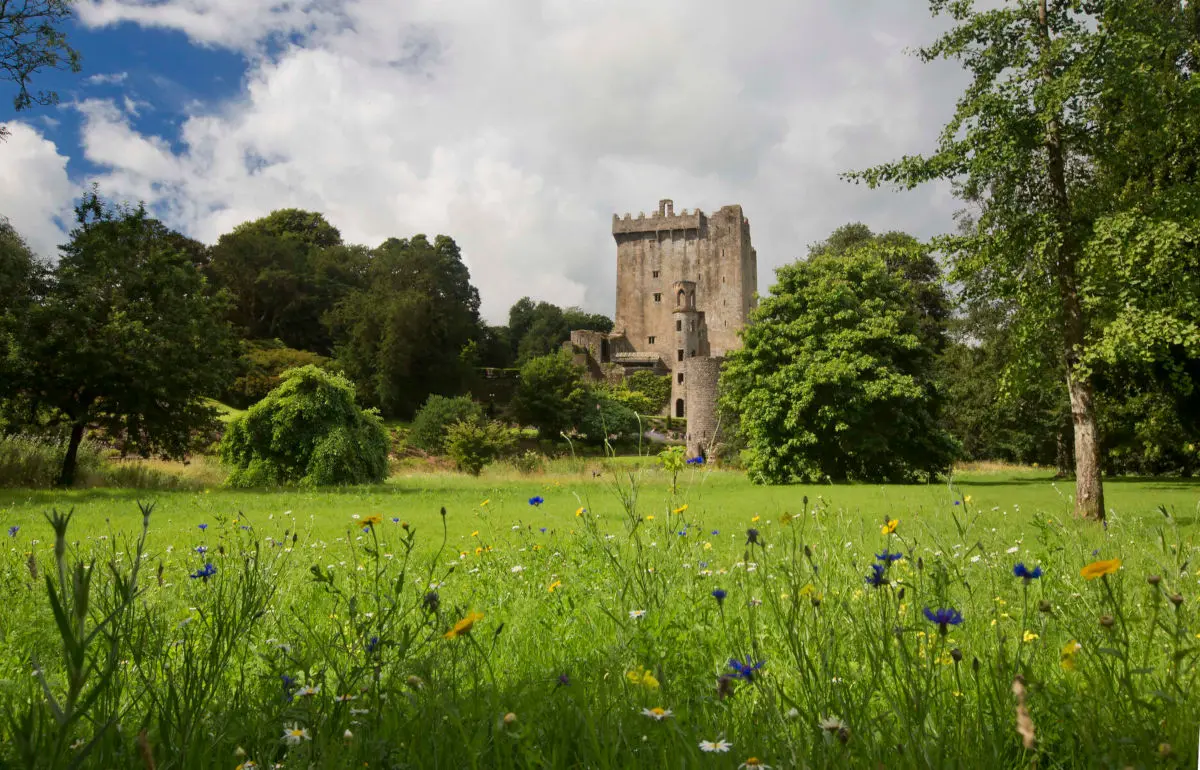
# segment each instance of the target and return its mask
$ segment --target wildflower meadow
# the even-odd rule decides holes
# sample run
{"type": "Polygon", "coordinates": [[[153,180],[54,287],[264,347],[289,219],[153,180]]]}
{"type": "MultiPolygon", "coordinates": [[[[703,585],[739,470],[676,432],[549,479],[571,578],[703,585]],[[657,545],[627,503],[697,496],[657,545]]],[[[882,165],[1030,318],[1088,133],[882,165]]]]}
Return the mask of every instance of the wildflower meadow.
{"type": "Polygon", "coordinates": [[[110,490],[7,494],[0,502],[7,546],[1,551],[0,766],[128,768],[402,768],[1185,767],[1196,761],[1200,701],[1195,694],[1200,631],[1196,616],[1196,484],[1114,482],[1107,525],[1078,522],[1048,475],[972,476],[932,486],[753,487],[743,476],[694,465],[675,475],[651,466],[611,466],[604,473],[473,479],[453,476],[395,480],[387,486],[330,491],[118,493],[110,490]]]}

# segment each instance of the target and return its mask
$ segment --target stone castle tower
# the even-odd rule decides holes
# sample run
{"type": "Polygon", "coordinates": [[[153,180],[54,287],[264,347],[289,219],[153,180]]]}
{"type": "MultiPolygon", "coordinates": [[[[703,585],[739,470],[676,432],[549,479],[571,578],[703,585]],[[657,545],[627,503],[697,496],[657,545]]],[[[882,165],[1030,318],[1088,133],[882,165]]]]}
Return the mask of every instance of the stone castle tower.
{"type": "Polygon", "coordinates": [[[674,213],[673,201],[663,199],[656,214],[613,216],[612,230],[617,246],[617,303],[614,330],[609,336],[590,332],[572,332],[572,343],[578,348],[586,348],[595,375],[623,377],[643,369],[671,375],[672,393],[669,409],[673,417],[687,417],[687,440],[689,456],[707,454],[715,438],[717,381],[725,352],[741,345],[738,336],[757,300],[757,258],[750,239],[749,223],[739,205],[725,206],[709,217],[699,210],[674,213]]]}

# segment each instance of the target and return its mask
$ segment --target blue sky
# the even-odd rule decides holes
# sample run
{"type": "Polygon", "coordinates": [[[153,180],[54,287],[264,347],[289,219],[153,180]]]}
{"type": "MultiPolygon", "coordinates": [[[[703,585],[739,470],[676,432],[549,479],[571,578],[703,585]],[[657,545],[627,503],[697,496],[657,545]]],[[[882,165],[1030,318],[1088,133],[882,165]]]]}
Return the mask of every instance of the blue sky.
{"type": "Polygon", "coordinates": [[[167,224],[209,244],[239,223],[288,205],[322,211],[349,241],[374,245],[392,236],[448,234],[458,240],[490,321],[502,320],[512,302],[524,295],[611,314],[615,291],[611,215],[653,210],[660,198],[674,198],[676,210],[742,204],[759,254],[760,292],[769,289],[775,267],[803,256],[807,247],[848,221],[863,221],[878,231],[901,229],[923,237],[950,230],[957,204],[943,185],[904,194],[848,186],[837,174],[931,148],[965,81],[953,65],[922,65],[903,51],[929,41],[939,29],[924,0],[759,0],[749,5],[717,0],[269,0],[77,0],[79,19],[66,32],[83,57],[82,73],[44,73],[33,85],[59,91],[63,104],[13,115],[9,91],[0,83],[0,117],[14,134],[0,149],[0,210],[41,254],[53,255],[74,198],[93,180],[112,198],[145,202],[167,224]]]}

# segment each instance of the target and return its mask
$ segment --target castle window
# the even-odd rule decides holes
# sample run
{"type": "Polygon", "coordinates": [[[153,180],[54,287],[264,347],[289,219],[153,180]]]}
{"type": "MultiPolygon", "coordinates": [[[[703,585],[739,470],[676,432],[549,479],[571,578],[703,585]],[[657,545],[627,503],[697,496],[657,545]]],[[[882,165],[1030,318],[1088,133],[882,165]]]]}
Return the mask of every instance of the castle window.
{"type": "Polygon", "coordinates": [[[684,409],[684,399],[677,399],[675,406],[675,416],[681,418],[685,416],[684,409]]]}
{"type": "Polygon", "coordinates": [[[662,297],[662,293],[654,293],[653,296],[654,302],[658,303],[661,302],[662,297]]]}
{"type": "Polygon", "coordinates": [[[677,383],[679,384],[683,384],[684,380],[684,373],[680,371],[677,375],[677,383]]]}
{"type": "Polygon", "coordinates": [[[680,349],[678,350],[677,351],[677,355],[678,361],[683,361],[684,359],[684,350],[680,349]]]}
{"type": "Polygon", "coordinates": [[[656,338],[655,336],[649,336],[648,339],[648,344],[652,345],[655,344],[656,338]]]}
{"type": "Polygon", "coordinates": [[[676,323],[676,331],[682,331],[682,320],[677,320],[676,323]]]}
{"type": "Polygon", "coordinates": [[[652,277],[655,278],[659,278],[661,272],[657,270],[653,270],[655,271],[652,271],[652,277]]]}
{"type": "Polygon", "coordinates": [[[695,331],[695,321],[693,320],[694,321],[689,321],[689,331],[695,331]]]}

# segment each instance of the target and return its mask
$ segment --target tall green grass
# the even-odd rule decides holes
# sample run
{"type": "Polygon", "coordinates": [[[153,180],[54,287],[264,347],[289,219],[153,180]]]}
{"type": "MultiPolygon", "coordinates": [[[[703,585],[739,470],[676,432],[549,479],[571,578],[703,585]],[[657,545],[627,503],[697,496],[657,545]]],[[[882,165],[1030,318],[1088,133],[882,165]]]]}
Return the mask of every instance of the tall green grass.
{"type": "Polygon", "coordinates": [[[413,478],[373,491],[163,494],[152,513],[114,496],[61,495],[80,504],[71,522],[40,523],[9,504],[5,521],[21,521],[0,555],[0,582],[7,599],[0,617],[0,759],[21,767],[522,767],[1185,767],[1196,755],[1198,640],[1194,485],[1118,490],[1107,528],[1072,521],[1045,482],[978,478],[941,488],[835,487],[763,490],[736,476],[688,468],[678,479],[652,468],[615,464],[601,477],[514,479],[413,478]],[[925,609],[958,611],[965,622],[944,626],[927,619],[925,609]],[[1116,559],[1120,567],[1092,580],[1080,573],[1092,562],[1116,559]],[[1016,563],[1043,569],[1038,579],[1014,576],[1016,563]],[[1157,512],[1151,495],[1169,503],[1157,512]]]}

